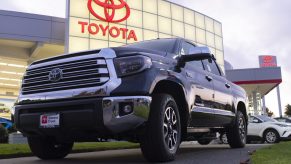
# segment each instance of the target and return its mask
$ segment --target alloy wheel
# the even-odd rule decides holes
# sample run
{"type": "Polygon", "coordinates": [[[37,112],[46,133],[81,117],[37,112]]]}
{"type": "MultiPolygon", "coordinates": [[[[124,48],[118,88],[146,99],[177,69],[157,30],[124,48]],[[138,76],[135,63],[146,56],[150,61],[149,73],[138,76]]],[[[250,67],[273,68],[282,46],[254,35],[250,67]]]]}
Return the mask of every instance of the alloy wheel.
{"type": "Polygon", "coordinates": [[[165,143],[169,146],[167,147],[171,150],[175,149],[175,147],[178,141],[178,123],[176,114],[174,109],[172,108],[174,107],[167,107],[165,111],[163,127],[164,127],[164,135],[165,143]]]}
{"type": "Polygon", "coordinates": [[[243,140],[244,144],[246,140],[246,130],[245,121],[242,117],[240,118],[239,119],[239,134],[242,142],[243,140]]]}
{"type": "Polygon", "coordinates": [[[269,143],[275,143],[277,139],[277,137],[275,133],[271,131],[269,131],[266,135],[266,141],[269,143]]]}

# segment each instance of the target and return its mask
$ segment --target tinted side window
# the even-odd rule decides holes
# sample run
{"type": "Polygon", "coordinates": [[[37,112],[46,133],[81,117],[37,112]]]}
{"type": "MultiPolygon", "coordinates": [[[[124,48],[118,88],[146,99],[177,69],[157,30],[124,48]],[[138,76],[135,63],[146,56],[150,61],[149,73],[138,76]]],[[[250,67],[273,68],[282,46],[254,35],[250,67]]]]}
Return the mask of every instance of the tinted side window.
{"type": "MultiPolygon", "coordinates": [[[[180,54],[182,55],[186,55],[190,54],[192,48],[196,48],[195,47],[194,45],[187,42],[183,42],[181,47],[180,54]]],[[[186,65],[190,67],[194,67],[202,70],[204,69],[203,66],[202,61],[190,61],[192,62],[187,62],[186,65]]]]}
{"type": "Polygon", "coordinates": [[[210,72],[219,76],[221,76],[220,72],[215,62],[216,61],[214,61],[211,59],[207,60],[203,60],[203,63],[206,71],[210,72]]]}

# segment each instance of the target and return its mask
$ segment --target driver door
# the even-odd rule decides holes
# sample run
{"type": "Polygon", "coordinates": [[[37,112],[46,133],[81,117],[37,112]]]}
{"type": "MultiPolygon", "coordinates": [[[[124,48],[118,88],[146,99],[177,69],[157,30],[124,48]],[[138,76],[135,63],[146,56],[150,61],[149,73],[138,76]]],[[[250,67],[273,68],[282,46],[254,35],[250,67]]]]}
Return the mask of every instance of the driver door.
{"type": "Polygon", "coordinates": [[[251,116],[249,118],[248,131],[248,135],[254,136],[258,136],[260,132],[261,128],[262,121],[259,119],[255,117],[251,116]]]}

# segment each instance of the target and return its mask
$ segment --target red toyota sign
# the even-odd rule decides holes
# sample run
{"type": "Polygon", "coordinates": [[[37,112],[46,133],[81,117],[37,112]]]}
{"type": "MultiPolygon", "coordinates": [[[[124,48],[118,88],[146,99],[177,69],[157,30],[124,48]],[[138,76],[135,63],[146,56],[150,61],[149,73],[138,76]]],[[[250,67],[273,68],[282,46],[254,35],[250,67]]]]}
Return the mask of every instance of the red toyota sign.
{"type": "MultiPolygon", "coordinates": [[[[88,2],[87,6],[89,11],[93,16],[102,21],[110,23],[119,23],[124,21],[128,19],[130,15],[130,9],[128,4],[123,0],[104,0],[106,1],[102,2],[99,0],[88,0],[88,2]],[[103,8],[104,10],[104,17],[100,16],[94,9],[93,5],[97,5],[103,8]],[[122,19],[115,19],[116,11],[119,10],[126,10],[125,15],[120,18],[122,19]]],[[[117,26],[111,26],[107,25],[105,26],[101,24],[91,23],[84,21],[78,21],[78,24],[81,28],[81,33],[85,33],[87,32],[94,36],[100,33],[104,36],[108,35],[114,38],[117,38],[121,36],[122,39],[138,41],[135,31],[125,28],[121,28],[117,26]]]]}
{"type": "Polygon", "coordinates": [[[100,0],[89,0],[88,3],[88,8],[91,14],[100,20],[113,23],[116,23],[125,21],[130,15],[130,9],[127,3],[123,0],[119,0],[119,4],[116,4],[115,0],[105,0],[105,2],[101,2],[100,0]],[[104,8],[104,12],[105,18],[97,14],[97,12],[95,12],[93,8],[92,3],[96,3],[95,4],[100,6],[104,8]],[[124,17],[120,19],[115,20],[114,18],[115,16],[116,10],[122,10],[120,9],[125,9],[126,11],[126,13],[124,17]]]}
{"type": "Polygon", "coordinates": [[[276,56],[265,55],[263,56],[259,56],[259,59],[260,67],[277,67],[277,61],[276,56]]]}

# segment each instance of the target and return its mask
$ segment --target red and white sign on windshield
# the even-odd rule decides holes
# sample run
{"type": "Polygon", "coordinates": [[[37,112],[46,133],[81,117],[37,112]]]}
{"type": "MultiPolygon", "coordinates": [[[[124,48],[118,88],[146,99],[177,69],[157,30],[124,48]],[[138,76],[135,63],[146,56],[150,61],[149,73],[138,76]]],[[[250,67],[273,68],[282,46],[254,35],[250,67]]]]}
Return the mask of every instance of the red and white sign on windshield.
{"type": "Polygon", "coordinates": [[[259,56],[259,60],[260,66],[261,68],[266,67],[277,67],[277,60],[276,56],[266,55],[262,55],[264,56],[259,56]]]}

